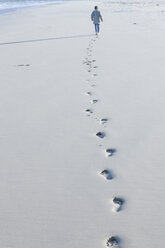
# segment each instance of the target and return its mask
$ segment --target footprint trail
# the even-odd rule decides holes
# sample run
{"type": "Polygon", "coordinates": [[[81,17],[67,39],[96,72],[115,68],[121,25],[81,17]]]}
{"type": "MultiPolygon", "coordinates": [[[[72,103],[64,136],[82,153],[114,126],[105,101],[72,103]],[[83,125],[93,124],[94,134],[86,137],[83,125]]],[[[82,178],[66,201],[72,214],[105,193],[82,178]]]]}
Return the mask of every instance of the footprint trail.
{"type": "MultiPolygon", "coordinates": [[[[93,52],[95,43],[97,40],[97,38],[92,38],[89,42],[86,52],[87,55],[84,60],[83,63],[86,67],[87,75],[86,83],[87,82],[89,86],[96,89],[93,93],[93,89],[92,92],[88,90],[85,94],[90,97],[91,95],[95,98],[91,99],[89,103],[96,106],[97,107],[100,101],[99,99],[99,102],[96,95],[96,99],[95,96],[94,96],[97,89],[97,79],[99,75],[98,72],[99,67],[96,63],[96,59],[91,57],[93,57],[93,52]]],[[[103,131],[98,131],[95,135],[98,139],[103,139],[103,144],[99,145],[101,147],[103,146],[105,136],[107,140],[105,129],[108,126],[105,124],[108,124],[109,118],[105,117],[99,118],[94,114],[93,110],[89,107],[85,111],[90,118],[96,120],[98,124],[102,125],[103,129],[103,131]]],[[[114,197],[113,199],[112,197],[113,209],[111,209],[115,212],[118,212],[122,210],[122,207],[124,203],[124,199],[119,197],[114,197]]],[[[114,247],[119,248],[120,239],[116,236],[111,236],[111,237],[107,239],[105,243],[106,247],[114,247]]],[[[107,169],[104,169],[99,173],[106,181],[114,179],[114,176],[111,170],[107,169]]],[[[116,149],[114,148],[103,148],[105,149],[105,153],[107,157],[111,157],[116,153],[116,149]]]]}

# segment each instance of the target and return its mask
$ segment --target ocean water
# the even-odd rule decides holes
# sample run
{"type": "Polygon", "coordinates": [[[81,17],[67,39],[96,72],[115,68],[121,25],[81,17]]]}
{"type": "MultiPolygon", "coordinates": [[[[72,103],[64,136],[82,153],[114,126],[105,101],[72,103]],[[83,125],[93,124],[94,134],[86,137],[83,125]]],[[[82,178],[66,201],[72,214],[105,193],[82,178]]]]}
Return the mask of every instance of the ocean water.
{"type": "MultiPolygon", "coordinates": [[[[35,7],[45,5],[55,4],[59,4],[71,0],[0,0],[0,15],[4,15],[23,8],[35,7]]],[[[122,11],[133,10],[134,7],[141,9],[142,8],[147,8],[148,6],[157,5],[161,4],[161,6],[165,5],[165,0],[100,0],[105,4],[103,5],[111,6],[114,12],[115,10],[119,12],[122,7],[122,11]]],[[[86,0],[89,1],[91,0],[86,0]]]]}
{"type": "Polygon", "coordinates": [[[0,15],[2,15],[7,14],[12,12],[23,8],[34,7],[51,4],[59,4],[65,1],[70,1],[68,0],[0,0],[0,15]]]}

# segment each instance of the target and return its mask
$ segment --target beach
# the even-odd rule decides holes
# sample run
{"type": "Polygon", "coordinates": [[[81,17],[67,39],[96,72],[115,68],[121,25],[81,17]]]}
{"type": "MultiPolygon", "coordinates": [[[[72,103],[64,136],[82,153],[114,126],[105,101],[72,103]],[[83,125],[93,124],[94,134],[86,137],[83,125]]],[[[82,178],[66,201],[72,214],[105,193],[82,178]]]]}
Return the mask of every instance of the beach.
{"type": "Polygon", "coordinates": [[[165,207],[164,155],[165,137],[164,93],[165,35],[164,27],[165,15],[165,4],[161,3],[134,4],[115,2],[71,2],[61,4],[28,9],[14,12],[9,15],[0,16],[0,97],[1,101],[0,116],[0,248],[57,248],[61,247],[74,248],[94,247],[96,248],[112,246],[108,239],[114,237],[115,241],[113,246],[121,248],[148,248],[163,247],[165,223],[164,211],[165,207]],[[100,26],[100,35],[96,37],[90,17],[94,5],[98,5],[104,19],[100,26]]]}

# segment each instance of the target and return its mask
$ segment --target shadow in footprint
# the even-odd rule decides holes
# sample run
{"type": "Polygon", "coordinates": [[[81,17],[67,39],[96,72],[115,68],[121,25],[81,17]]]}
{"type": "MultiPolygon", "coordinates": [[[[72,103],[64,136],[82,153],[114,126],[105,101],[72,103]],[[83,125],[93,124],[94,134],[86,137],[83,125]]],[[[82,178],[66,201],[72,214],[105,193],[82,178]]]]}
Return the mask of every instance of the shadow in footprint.
{"type": "Polygon", "coordinates": [[[96,136],[100,138],[104,138],[105,137],[105,133],[103,132],[100,132],[96,133],[96,136]]]}
{"type": "Polygon", "coordinates": [[[99,173],[104,177],[104,178],[108,180],[112,180],[114,177],[111,171],[107,169],[104,170],[99,173]]]}
{"type": "Polygon", "coordinates": [[[116,153],[117,150],[113,148],[107,148],[109,149],[105,149],[107,150],[105,151],[108,157],[115,155],[113,154],[116,153]]]}
{"type": "Polygon", "coordinates": [[[91,66],[91,62],[90,59],[89,61],[87,57],[84,61],[83,59],[83,64],[85,64],[89,66],[91,66]]]}
{"type": "Polygon", "coordinates": [[[100,119],[100,124],[105,124],[108,120],[108,118],[104,118],[100,119]]]}
{"type": "Polygon", "coordinates": [[[87,95],[90,96],[92,95],[92,92],[89,91],[89,92],[84,93],[87,95]]]}
{"type": "Polygon", "coordinates": [[[85,112],[92,114],[94,112],[90,109],[86,109],[85,112]]]}
{"type": "Polygon", "coordinates": [[[119,197],[114,197],[112,201],[113,201],[114,206],[113,210],[114,212],[118,212],[122,210],[122,207],[125,201],[123,198],[119,197]]]}
{"type": "Polygon", "coordinates": [[[96,99],[92,100],[91,99],[90,103],[93,104],[97,103],[99,101],[96,99]]]}
{"type": "Polygon", "coordinates": [[[107,247],[118,247],[119,248],[120,242],[120,238],[116,236],[111,236],[111,237],[107,239],[106,244],[107,247]]]}

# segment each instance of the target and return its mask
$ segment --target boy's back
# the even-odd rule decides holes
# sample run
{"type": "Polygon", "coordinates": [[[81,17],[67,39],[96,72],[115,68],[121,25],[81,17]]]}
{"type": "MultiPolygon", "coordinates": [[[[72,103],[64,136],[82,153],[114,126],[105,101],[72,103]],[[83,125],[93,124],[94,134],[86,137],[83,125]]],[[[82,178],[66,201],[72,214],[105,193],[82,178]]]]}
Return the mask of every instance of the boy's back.
{"type": "Polygon", "coordinates": [[[91,17],[91,18],[94,24],[99,24],[100,22],[100,18],[102,21],[102,18],[100,13],[101,12],[96,9],[92,12],[91,17]]]}

